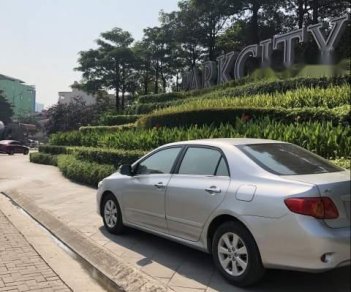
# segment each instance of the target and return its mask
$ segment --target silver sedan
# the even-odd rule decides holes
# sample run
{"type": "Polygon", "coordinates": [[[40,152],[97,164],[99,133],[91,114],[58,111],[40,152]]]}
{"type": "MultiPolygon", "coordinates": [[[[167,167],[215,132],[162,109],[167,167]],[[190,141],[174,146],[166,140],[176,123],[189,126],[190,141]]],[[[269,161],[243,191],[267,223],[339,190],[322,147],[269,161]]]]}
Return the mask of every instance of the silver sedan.
{"type": "Polygon", "coordinates": [[[304,149],[292,144],[270,140],[252,139],[210,139],[174,143],[163,146],[151,152],[131,165],[124,165],[116,172],[99,183],[97,195],[97,208],[107,230],[115,234],[121,234],[125,226],[143,230],[181,243],[212,254],[216,266],[226,279],[237,286],[246,286],[255,283],[263,276],[265,269],[274,268],[309,271],[324,271],[350,264],[350,172],[336,166],[304,149]]]}

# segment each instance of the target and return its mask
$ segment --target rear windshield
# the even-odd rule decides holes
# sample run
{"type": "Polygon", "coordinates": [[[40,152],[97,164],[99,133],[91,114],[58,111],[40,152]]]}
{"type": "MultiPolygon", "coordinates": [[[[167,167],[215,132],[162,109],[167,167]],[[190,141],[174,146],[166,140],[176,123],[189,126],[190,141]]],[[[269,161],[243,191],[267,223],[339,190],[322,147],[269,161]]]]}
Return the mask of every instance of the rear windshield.
{"type": "Polygon", "coordinates": [[[316,174],[334,172],[342,171],[344,170],[330,163],[326,160],[302,148],[292,144],[280,143],[266,143],[268,144],[263,144],[241,145],[237,147],[261,167],[272,173],[280,175],[293,175],[316,174]]]}

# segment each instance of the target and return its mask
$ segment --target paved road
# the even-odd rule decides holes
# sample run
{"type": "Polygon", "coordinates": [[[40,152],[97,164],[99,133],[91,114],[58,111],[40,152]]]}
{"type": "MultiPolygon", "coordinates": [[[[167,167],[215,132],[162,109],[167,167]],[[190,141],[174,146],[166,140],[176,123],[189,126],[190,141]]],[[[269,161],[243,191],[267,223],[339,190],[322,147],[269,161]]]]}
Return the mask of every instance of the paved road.
{"type": "Polygon", "coordinates": [[[47,264],[5,216],[0,210],[0,291],[39,291],[44,288],[47,291],[72,291],[47,264]]]}
{"type": "Polygon", "coordinates": [[[226,283],[215,270],[210,256],[167,240],[135,230],[129,230],[124,236],[113,236],[107,233],[102,226],[101,218],[95,212],[95,190],[90,188],[73,183],[63,177],[55,167],[32,164],[28,162],[28,158],[23,156],[0,156],[0,190],[25,197],[41,209],[47,211],[67,226],[77,231],[105,251],[132,265],[136,269],[152,277],[175,291],[209,292],[214,291],[230,292],[243,291],[331,291],[350,291],[349,268],[344,268],[321,274],[314,274],[274,270],[268,271],[263,281],[253,288],[247,289],[240,289],[226,283]]]}

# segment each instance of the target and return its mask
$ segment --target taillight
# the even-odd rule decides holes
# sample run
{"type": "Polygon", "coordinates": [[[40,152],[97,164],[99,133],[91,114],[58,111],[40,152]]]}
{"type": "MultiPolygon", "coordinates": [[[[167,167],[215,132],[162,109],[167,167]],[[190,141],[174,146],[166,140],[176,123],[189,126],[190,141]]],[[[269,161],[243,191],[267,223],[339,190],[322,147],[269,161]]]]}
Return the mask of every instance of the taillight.
{"type": "Polygon", "coordinates": [[[333,219],[338,218],[339,214],[337,209],[335,205],[331,199],[327,197],[308,197],[304,198],[289,198],[284,201],[289,210],[295,213],[314,217],[320,219],[333,219]]]}

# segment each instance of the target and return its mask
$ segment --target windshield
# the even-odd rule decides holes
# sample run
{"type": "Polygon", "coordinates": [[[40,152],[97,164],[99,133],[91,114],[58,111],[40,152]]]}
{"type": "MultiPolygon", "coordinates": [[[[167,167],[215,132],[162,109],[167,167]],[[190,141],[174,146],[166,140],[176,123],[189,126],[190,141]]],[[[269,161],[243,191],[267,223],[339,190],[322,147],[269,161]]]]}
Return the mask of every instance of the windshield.
{"type": "Polygon", "coordinates": [[[268,143],[264,144],[241,145],[237,147],[256,163],[269,172],[280,175],[293,175],[316,174],[334,172],[343,171],[343,169],[336,166],[324,159],[302,148],[292,144],[282,143],[268,143]]]}

